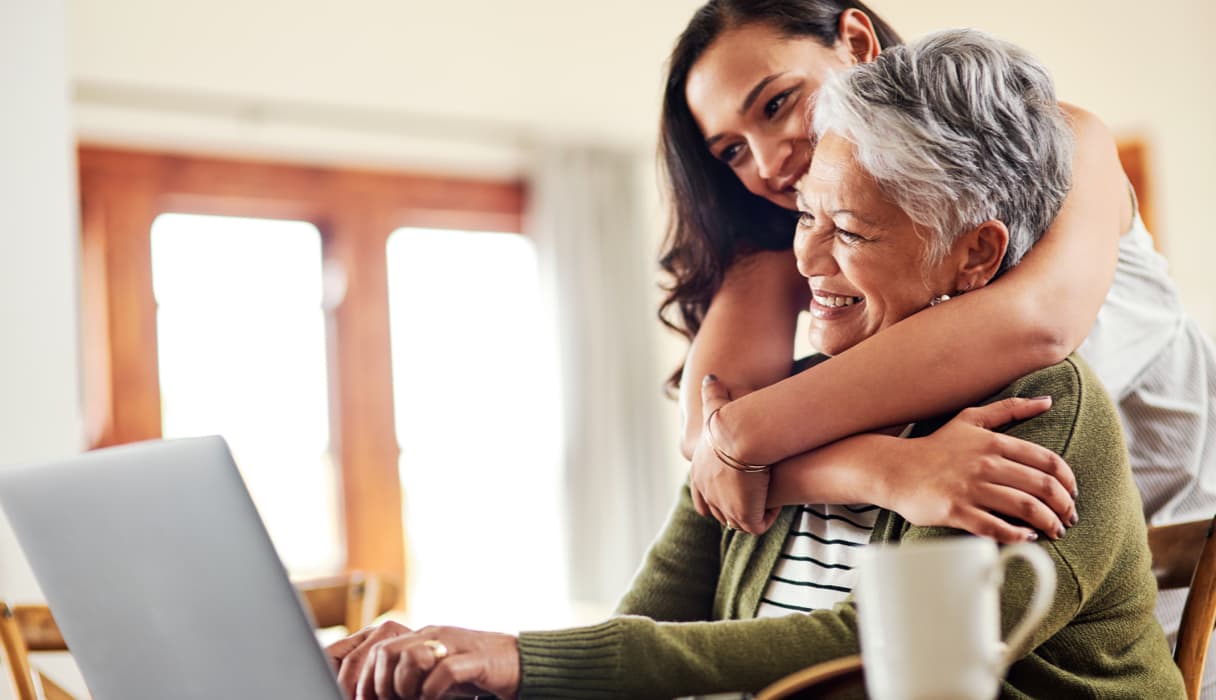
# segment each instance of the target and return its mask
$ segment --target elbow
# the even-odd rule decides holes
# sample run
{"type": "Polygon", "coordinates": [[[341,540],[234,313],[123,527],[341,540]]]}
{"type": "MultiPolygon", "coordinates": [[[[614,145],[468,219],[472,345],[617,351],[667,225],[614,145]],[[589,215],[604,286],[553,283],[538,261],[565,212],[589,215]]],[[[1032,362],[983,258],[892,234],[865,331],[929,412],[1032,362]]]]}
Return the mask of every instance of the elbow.
{"type": "Polygon", "coordinates": [[[1034,369],[1051,366],[1063,361],[1069,357],[1080,344],[1080,341],[1074,343],[1067,339],[1062,333],[1050,332],[1040,334],[1031,341],[1030,345],[1034,369]]]}
{"type": "Polygon", "coordinates": [[[1011,338],[1009,347],[1022,348],[1020,355],[1024,356],[1027,362],[1027,372],[1056,364],[1064,360],[1081,345],[1086,335],[1070,327],[1066,318],[1045,316],[1042,309],[1050,307],[1034,304],[1025,304],[1011,315],[1016,320],[1006,326],[1014,329],[1015,337],[1011,338]]]}
{"type": "Polygon", "coordinates": [[[685,460],[691,461],[696,447],[700,437],[700,430],[691,432],[686,429],[680,443],[680,451],[685,460]]]}
{"type": "Polygon", "coordinates": [[[690,420],[688,414],[682,412],[683,427],[679,445],[681,453],[685,460],[691,461],[701,437],[702,426],[699,421],[699,413],[695,419],[690,420]]]}

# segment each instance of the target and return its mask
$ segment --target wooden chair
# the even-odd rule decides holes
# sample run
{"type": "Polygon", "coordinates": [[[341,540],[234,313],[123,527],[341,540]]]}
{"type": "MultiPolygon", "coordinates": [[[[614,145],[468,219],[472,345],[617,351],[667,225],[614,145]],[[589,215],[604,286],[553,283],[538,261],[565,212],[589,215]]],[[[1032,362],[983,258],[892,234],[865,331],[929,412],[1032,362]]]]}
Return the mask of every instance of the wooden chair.
{"type": "Polygon", "coordinates": [[[67,647],[48,609],[40,605],[19,606],[13,609],[0,600],[0,640],[2,644],[4,657],[18,700],[74,700],[71,695],[31,666],[30,652],[66,651],[67,647]]]}
{"type": "Polygon", "coordinates": [[[316,628],[342,627],[353,633],[372,623],[377,617],[391,610],[396,603],[400,593],[399,588],[393,581],[381,576],[359,572],[354,572],[348,575],[299,581],[294,582],[312,614],[316,628]]]}
{"type": "Polygon", "coordinates": [[[1149,528],[1149,543],[1152,554],[1152,568],[1159,590],[1189,588],[1179,628],[1174,655],[1175,661],[1181,671],[1189,699],[1195,700],[1199,698],[1209,643],[1216,620],[1216,539],[1212,536],[1216,520],[1204,520],[1153,527],[1149,528]]]}
{"type": "Polygon", "coordinates": [[[855,694],[864,687],[862,657],[854,655],[818,664],[794,673],[765,688],[756,696],[756,700],[815,700],[835,697],[851,691],[855,694]]]}
{"type": "MultiPolygon", "coordinates": [[[[31,665],[30,654],[40,652],[67,652],[68,648],[48,607],[44,605],[24,605],[10,607],[0,600],[0,645],[18,700],[74,700],[74,698],[31,665]]],[[[367,626],[378,616],[392,609],[399,595],[399,588],[395,583],[377,575],[353,571],[350,575],[300,581],[295,583],[318,628],[343,627],[352,632],[367,626]]]]}

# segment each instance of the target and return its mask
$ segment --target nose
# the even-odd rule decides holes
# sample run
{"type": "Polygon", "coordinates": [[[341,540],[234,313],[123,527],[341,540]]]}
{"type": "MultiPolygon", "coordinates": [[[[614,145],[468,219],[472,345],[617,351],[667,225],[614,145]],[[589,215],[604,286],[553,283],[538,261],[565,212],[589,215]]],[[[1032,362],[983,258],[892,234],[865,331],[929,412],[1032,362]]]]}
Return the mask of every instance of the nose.
{"type": "Polygon", "coordinates": [[[801,275],[809,279],[818,276],[826,276],[832,273],[834,266],[831,251],[830,237],[821,235],[805,227],[799,227],[795,237],[793,247],[796,259],[797,268],[801,275]]]}
{"type": "Polygon", "coordinates": [[[759,177],[767,181],[780,177],[784,174],[785,166],[793,152],[793,147],[787,139],[769,138],[754,138],[750,146],[754,156],[759,177]]]}

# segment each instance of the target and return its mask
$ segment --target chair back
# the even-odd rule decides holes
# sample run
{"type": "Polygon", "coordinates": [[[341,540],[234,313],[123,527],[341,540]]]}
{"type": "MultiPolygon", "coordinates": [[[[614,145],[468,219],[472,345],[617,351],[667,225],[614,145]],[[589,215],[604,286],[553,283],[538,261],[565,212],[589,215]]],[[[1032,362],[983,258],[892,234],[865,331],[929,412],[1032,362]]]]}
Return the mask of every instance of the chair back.
{"type": "Polygon", "coordinates": [[[791,674],[766,687],[757,695],[755,700],[820,700],[855,695],[857,690],[864,688],[864,677],[861,656],[855,655],[821,663],[791,674]]]}
{"type": "Polygon", "coordinates": [[[29,662],[28,649],[21,631],[20,623],[16,620],[15,612],[7,605],[0,601],[0,644],[18,700],[38,700],[39,696],[37,691],[38,681],[29,662]]]}
{"type": "MultiPolygon", "coordinates": [[[[32,666],[29,654],[40,652],[68,651],[68,647],[47,605],[23,605],[10,607],[0,600],[0,645],[16,695],[16,700],[76,700],[72,696],[32,666]]],[[[362,572],[353,572],[348,575],[298,581],[295,585],[318,628],[344,627],[352,633],[368,625],[378,616],[392,609],[399,595],[399,586],[384,577],[362,572]]]]}
{"type": "Polygon", "coordinates": [[[1189,699],[1199,700],[1209,643],[1216,620],[1216,538],[1212,537],[1216,519],[1196,521],[1151,527],[1148,533],[1149,544],[1152,555],[1152,568],[1159,590],[1189,588],[1177,636],[1174,657],[1183,677],[1189,699]]]}
{"type": "Polygon", "coordinates": [[[399,587],[393,582],[379,575],[361,572],[353,572],[349,575],[298,581],[295,584],[312,615],[317,628],[342,627],[353,633],[369,625],[379,616],[392,609],[400,595],[399,587]]]}

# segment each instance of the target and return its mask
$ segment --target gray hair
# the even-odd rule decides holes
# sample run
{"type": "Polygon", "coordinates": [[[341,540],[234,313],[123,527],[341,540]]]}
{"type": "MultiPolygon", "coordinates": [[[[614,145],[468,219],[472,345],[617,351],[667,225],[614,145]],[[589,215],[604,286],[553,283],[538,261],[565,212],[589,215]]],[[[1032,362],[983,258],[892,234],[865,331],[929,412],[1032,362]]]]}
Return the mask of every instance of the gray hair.
{"type": "Polygon", "coordinates": [[[1052,222],[1070,188],[1074,136],[1057,102],[1049,72],[1026,51],[979,31],[963,29],[936,32],[910,45],[886,48],[875,61],[833,74],[819,91],[814,107],[813,130],[817,139],[830,130],[854,144],[856,161],[874,178],[885,195],[906,212],[919,229],[927,229],[928,264],[938,263],[960,235],[989,220],[1002,220],[1009,232],[1009,244],[1000,273],[1017,264],[1052,222]]]}

